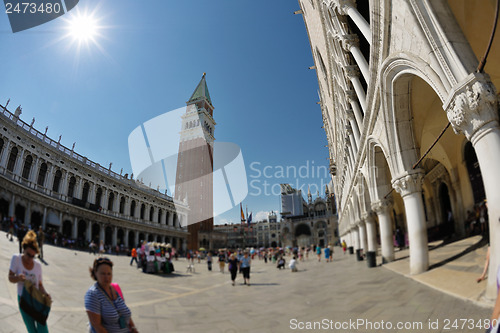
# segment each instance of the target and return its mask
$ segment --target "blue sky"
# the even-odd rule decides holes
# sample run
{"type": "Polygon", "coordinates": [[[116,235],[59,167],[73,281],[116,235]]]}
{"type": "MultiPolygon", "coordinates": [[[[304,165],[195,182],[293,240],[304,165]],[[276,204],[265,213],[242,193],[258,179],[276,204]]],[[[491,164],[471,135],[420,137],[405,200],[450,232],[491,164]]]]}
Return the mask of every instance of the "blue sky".
{"type": "MultiPolygon", "coordinates": [[[[49,125],[47,134],[55,140],[62,134],[61,143],[69,147],[76,141],[75,151],[104,166],[112,162],[114,172],[132,173],[128,152],[128,136],[136,127],[161,114],[185,106],[204,72],[214,107],[216,142],[232,142],[240,146],[247,170],[249,194],[242,204],[255,214],[281,208],[277,184],[287,182],[306,190],[309,184],[313,190],[329,181],[326,170],[328,153],[318,100],[316,72],[307,68],[314,64],[302,16],[293,14],[299,7],[297,0],[200,0],[178,1],[154,0],[141,1],[129,0],[81,0],[76,8],[60,18],[35,28],[13,34],[6,14],[0,14],[0,34],[3,46],[0,85],[0,101],[3,106],[10,97],[9,109],[13,111],[20,104],[23,109],[22,119],[28,123],[35,117],[35,128],[43,132],[49,125]],[[100,26],[96,44],[91,42],[81,48],[67,35],[68,21],[78,12],[93,12],[100,26]]],[[[239,206],[216,218],[216,223],[239,222],[239,206]]]]}

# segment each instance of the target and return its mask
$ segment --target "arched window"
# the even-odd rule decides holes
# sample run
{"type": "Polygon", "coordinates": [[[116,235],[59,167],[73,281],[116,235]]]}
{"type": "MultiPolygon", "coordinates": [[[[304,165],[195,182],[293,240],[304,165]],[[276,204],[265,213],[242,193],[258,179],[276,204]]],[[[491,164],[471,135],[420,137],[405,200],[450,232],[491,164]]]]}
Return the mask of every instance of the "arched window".
{"type": "Polygon", "coordinates": [[[33,161],[33,159],[31,155],[28,155],[25,159],[25,160],[22,173],[22,178],[27,179],[29,179],[29,177],[33,161]]]}
{"type": "Polygon", "coordinates": [[[152,221],[153,221],[154,207],[151,207],[150,209],[149,220],[152,221]]]}
{"type": "Polygon", "coordinates": [[[134,217],[135,216],[135,212],[136,204],[134,199],[131,203],[130,210],[130,216],[134,217]]]}
{"type": "Polygon", "coordinates": [[[53,185],[52,190],[53,192],[58,193],[59,191],[60,184],[62,176],[62,172],[59,170],[58,169],[55,173],[53,185]]]}
{"type": "Polygon", "coordinates": [[[90,190],[90,186],[88,182],[85,182],[83,189],[82,196],[82,200],[83,202],[87,202],[88,198],[89,190],[90,190]]]}
{"type": "Polygon", "coordinates": [[[158,223],[161,223],[162,215],[162,209],[159,209],[158,212],[158,223]]]}
{"type": "Polygon", "coordinates": [[[0,157],[3,151],[4,143],[4,141],[1,137],[0,140],[0,157]]]}
{"type": "Polygon", "coordinates": [[[74,191],[76,183],[76,179],[73,175],[70,179],[68,189],[68,197],[72,198],[74,195],[74,191]]]}
{"type": "Polygon", "coordinates": [[[14,170],[15,165],[18,153],[18,149],[17,147],[13,147],[11,150],[9,157],[7,166],[7,170],[13,172],[14,170]]]}
{"type": "Polygon", "coordinates": [[[124,214],[125,202],[125,198],[122,196],[120,200],[120,204],[119,211],[120,214],[124,214]]]}
{"type": "Polygon", "coordinates": [[[141,206],[140,215],[140,219],[144,219],[145,213],[145,204],[142,204],[141,206]]]}
{"type": "Polygon", "coordinates": [[[107,210],[112,211],[113,209],[114,198],[114,194],[112,191],[109,195],[108,201],[108,205],[107,210]]]}
{"type": "Polygon", "coordinates": [[[47,172],[47,165],[46,163],[42,163],[39,170],[38,178],[37,183],[39,186],[43,186],[44,184],[47,172]]]}
{"type": "Polygon", "coordinates": [[[102,188],[99,187],[96,192],[95,204],[99,206],[101,206],[102,192],[102,188]]]}

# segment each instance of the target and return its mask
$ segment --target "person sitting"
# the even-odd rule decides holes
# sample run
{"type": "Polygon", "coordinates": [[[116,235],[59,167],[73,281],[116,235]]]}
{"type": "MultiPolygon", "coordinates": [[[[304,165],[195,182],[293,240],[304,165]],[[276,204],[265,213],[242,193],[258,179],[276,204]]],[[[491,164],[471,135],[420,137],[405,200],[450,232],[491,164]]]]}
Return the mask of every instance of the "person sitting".
{"type": "Polygon", "coordinates": [[[284,258],[281,256],[278,261],[277,264],[277,268],[279,269],[283,268],[284,270],[285,266],[285,262],[286,263],[284,258]]]}

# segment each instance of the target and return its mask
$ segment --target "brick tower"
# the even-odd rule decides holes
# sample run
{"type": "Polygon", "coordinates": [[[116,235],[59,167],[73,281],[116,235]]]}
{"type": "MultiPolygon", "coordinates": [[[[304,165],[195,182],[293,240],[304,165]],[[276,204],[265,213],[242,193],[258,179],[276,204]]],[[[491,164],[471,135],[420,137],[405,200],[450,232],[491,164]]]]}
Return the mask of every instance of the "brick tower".
{"type": "Polygon", "coordinates": [[[180,138],[175,187],[175,199],[182,201],[186,200],[190,210],[188,214],[188,235],[187,249],[196,251],[201,246],[208,248],[211,244],[199,244],[199,232],[208,233],[213,232],[213,151],[215,122],[213,118],[213,112],[214,108],[211,101],[204,73],[201,80],[187,103],[186,113],[182,117],[182,128],[180,134],[180,138]]]}

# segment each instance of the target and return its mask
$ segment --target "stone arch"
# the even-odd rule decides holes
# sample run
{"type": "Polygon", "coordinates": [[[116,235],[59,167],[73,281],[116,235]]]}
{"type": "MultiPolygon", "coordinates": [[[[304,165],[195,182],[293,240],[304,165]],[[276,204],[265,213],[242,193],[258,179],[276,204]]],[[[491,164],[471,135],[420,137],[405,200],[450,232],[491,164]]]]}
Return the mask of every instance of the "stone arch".
{"type": "Polygon", "coordinates": [[[419,77],[429,85],[443,102],[448,93],[444,83],[436,72],[425,62],[420,58],[410,54],[401,53],[395,58],[390,58],[385,61],[381,69],[381,77],[382,91],[386,92],[386,98],[383,98],[383,106],[379,109],[384,110],[381,118],[384,122],[386,129],[387,141],[393,143],[389,148],[388,154],[391,167],[395,175],[403,174],[406,170],[411,170],[413,165],[418,159],[417,147],[413,130],[413,123],[410,97],[411,85],[414,76],[419,77]]]}

